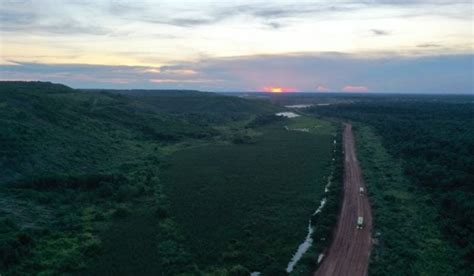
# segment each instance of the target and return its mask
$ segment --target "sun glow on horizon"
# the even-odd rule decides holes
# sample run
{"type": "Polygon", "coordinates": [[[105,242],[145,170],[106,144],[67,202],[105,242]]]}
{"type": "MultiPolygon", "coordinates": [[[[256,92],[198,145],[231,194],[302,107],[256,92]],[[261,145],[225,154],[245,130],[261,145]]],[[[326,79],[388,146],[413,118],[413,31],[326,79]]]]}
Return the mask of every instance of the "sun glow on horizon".
{"type": "Polygon", "coordinates": [[[294,88],[283,87],[275,86],[265,86],[264,88],[263,86],[263,91],[271,93],[283,93],[292,92],[296,92],[296,89],[294,88]]]}

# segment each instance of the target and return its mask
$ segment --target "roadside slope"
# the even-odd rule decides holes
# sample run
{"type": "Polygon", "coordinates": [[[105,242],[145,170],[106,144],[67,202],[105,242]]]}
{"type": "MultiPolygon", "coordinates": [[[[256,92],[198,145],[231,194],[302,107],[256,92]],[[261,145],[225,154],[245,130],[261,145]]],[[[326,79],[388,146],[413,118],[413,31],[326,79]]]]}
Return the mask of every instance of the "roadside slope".
{"type": "Polygon", "coordinates": [[[361,170],[356,156],[354,138],[352,131],[352,125],[346,124],[344,128],[343,137],[345,159],[344,160],[344,196],[340,215],[334,238],[327,255],[319,268],[315,273],[316,276],[331,275],[367,275],[368,265],[371,248],[372,213],[367,196],[359,194],[359,187],[363,187],[366,191],[365,183],[363,182],[361,170]],[[363,229],[356,229],[356,224],[358,215],[364,217],[364,225],[363,229]]]}

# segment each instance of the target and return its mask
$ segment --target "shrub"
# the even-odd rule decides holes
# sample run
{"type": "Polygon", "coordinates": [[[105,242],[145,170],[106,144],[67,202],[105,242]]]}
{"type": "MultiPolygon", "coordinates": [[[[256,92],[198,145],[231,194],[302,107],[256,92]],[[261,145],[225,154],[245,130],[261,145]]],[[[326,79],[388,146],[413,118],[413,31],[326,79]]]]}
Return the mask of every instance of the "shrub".
{"type": "Polygon", "coordinates": [[[241,135],[240,133],[233,136],[232,141],[235,144],[251,144],[255,143],[255,141],[252,137],[248,135],[242,134],[241,135]]]}
{"type": "Polygon", "coordinates": [[[264,275],[281,276],[287,276],[288,274],[285,269],[280,267],[281,266],[275,265],[271,265],[265,269],[262,273],[264,275]]]}
{"type": "Polygon", "coordinates": [[[101,246],[101,242],[99,239],[95,238],[91,238],[86,241],[83,246],[83,253],[88,256],[96,256],[100,253],[102,248],[101,246]]]}
{"type": "Polygon", "coordinates": [[[120,206],[113,212],[114,217],[119,218],[123,218],[127,216],[131,213],[129,209],[124,206],[120,206]]]}
{"type": "Polygon", "coordinates": [[[273,114],[266,114],[264,115],[259,115],[249,123],[246,126],[246,128],[253,128],[271,124],[271,123],[283,121],[286,119],[282,116],[277,116],[273,114]]]}
{"type": "Polygon", "coordinates": [[[17,263],[21,258],[30,254],[31,247],[34,243],[34,239],[28,233],[24,232],[12,232],[14,233],[2,234],[0,237],[0,268],[8,268],[17,263]]]}
{"type": "Polygon", "coordinates": [[[155,214],[156,214],[158,218],[163,219],[167,218],[169,214],[167,209],[163,206],[157,206],[155,209],[155,214]]]}
{"type": "Polygon", "coordinates": [[[228,275],[231,276],[248,276],[250,274],[250,270],[245,267],[241,265],[234,265],[229,271],[228,275]]]}

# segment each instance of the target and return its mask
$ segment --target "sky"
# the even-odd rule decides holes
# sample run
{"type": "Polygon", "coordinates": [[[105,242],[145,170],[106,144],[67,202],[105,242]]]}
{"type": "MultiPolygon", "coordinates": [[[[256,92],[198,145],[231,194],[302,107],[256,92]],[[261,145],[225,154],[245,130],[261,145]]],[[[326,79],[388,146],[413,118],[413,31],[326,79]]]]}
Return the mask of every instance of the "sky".
{"type": "Polygon", "coordinates": [[[471,0],[343,0],[208,1],[168,0],[1,0],[0,5],[0,80],[38,80],[62,83],[76,88],[159,89],[194,89],[212,91],[262,91],[432,93],[474,93],[474,8],[471,0]]]}

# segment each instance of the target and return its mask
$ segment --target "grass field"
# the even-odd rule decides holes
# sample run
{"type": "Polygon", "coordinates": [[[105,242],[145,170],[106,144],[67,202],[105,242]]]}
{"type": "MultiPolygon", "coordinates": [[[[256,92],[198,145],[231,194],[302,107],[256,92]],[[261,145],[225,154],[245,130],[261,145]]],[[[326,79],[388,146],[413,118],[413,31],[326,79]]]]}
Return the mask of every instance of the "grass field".
{"type": "Polygon", "coordinates": [[[288,119],[256,129],[259,134],[249,143],[214,145],[204,146],[180,151],[171,156],[170,163],[162,176],[165,191],[171,202],[171,214],[182,227],[186,246],[197,261],[202,271],[260,271],[265,275],[283,272],[294,251],[306,235],[308,219],[321,200],[330,170],[330,161],[332,157],[332,143],[335,128],[327,122],[301,117],[294,119],[288,119]],[[285,130],[285,125],[291,128],[311,128],[310,132],[285,130]]]}

